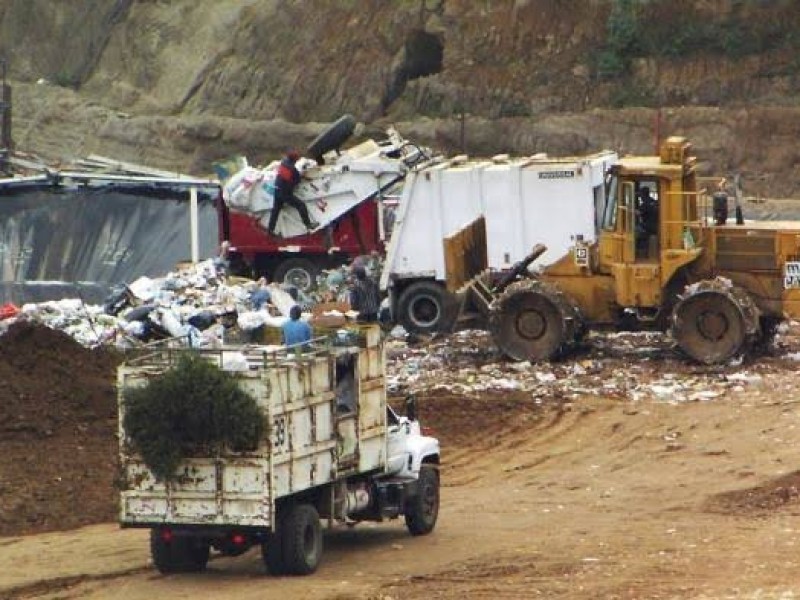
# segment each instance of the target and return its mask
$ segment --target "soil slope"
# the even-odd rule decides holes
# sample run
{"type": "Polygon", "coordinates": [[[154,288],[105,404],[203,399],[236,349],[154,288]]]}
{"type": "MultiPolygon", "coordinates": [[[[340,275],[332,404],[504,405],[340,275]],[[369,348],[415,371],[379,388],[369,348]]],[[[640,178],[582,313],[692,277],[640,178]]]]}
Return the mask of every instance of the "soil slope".
{"type": "Polygon", "coordinates": [[[626,152],[652,152],[657,135],[678,134],[691,137],[710,175],[743,171],[748,195],[800,196],[797,146],[800,79],[795,32],[800,26],[800,7],[788,2],[736,2],[732,0],[632,2],[621,0],[521,0],[484,3],[444,0],[329,2],[258,0],[199,3],[189,0],[167,2],[10,0],[0,5],[0,55],[8,58],[13,94],[13,135],[17,148],[59,159],[94,153],[200,175],[210,173],[212,161],[242,153],[259,164],[291,145],[303,147],[331,120],[348,111],[366,124],[368,134],[395,122],[413,140],[452,153],[574,154],[609,148],[626,152]]]}
{"type": "MultiPolygon", "coordinates": [[[[0,538],[0,563],[16,566],[0,573],[0,599],[118,597],[134,600],[173,595],[247,599],[264,598],[265,586],[276,596],[322,599],[457,598],[499,598],[631,599],[790,598],[798,596],[800,476],[794,442],[799,425],[796,372],[800,330],[795,326],[782,333],[773,354],[755,362],[710,369],[688,365],[657,339],[621,336],[595,339],[580,355],[553,367],[533,366],[524,371],[496,359],[480,334],[434,341],[413,348],[395,344],[390,352],[392,373],[400,373],[419,356],[440,357],[441,368],[425,390],[419,388],[421,418],[443,442],[442,507],[437,529],[431,535],[412,539],[398,522],[368,525],[326,534],[326,555],[318,574],[302,578],[267,578],[256,550],[237,558],[213,558],[207,573],[174,577],[158,576],[149,563],[146,531],[121,529],[113,522],[75,530],[0,538]],[[554,372],[557,378],[536,393],[479,388],[475,374],[516,372],[522,377],[554,372]],[[632,378],[653,390],[669,381],[695,390],[726,389],[725,393],[688,399],[683,394],[619,394],[614,383],[632,378]],[[463,369],[462,392],[445,389],[463,369]],[[601,382],[588,392],[584,376],[601,382]]],[[[79,480],[83,490],[111,491],[112,463],[87,460],[78,447],[96,442],[111,451],[114,419],[102,418],[105,402],[79,420],[62,417],[72,400],[64,396],[59,403],[40,402],[33,413],[49,423],[90,424],[80,441],[67,435],[54,445],[29,437],[24,452],[4,434],[0,456],[36,458],[24,474],[28,480],[49,478],[48,463],[61,460],[61,476],[79,480]],[[81,469],[91,464],[96,471],[84,478],[81,469]]],[[[67,514],[82,515],[86,522],[112,519],[110,493],[106,512],[83,496],[60,493],[52,487],[33,498],[43,512],[65,519],[67,514]]],[[[68,364],[78,355],[85,369],[89,355],[65,345],[52,353],[68,364]]],[[[110,378],[99,378],[98,400],[106,395],[110,378]]],[[[66,372],[53,385],[69,386],[66,372]]],[[[10,513],[13,520],[27,518],[22,511],[10,513]]],[[[408,377],[404,383],[417,385],[419,378],[408,377]]],[[[64,519],[57,528],[77,525],[64,519]]],[[[38,529],[53,529],[41,520],[38,529]]]]}

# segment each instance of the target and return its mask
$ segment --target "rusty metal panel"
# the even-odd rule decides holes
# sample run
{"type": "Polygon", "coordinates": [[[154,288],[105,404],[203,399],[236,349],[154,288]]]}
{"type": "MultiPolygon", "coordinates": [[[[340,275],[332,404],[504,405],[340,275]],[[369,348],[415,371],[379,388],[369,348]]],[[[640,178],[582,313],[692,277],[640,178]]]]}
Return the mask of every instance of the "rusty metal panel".
{"type": "Polygon", "coordinates": [[[749,230],[742,230],[740,231],[716,231],[716,265],[718,269],[735,271],[774,270],[779,268],[776,244],[776,235],[775,231],[749,230]]]}
{"type": "Polygon", "coordinates": [[[334,481],[347,472],[384,469],[386,457],[384,358],[380,337],[366,335],[366,347],[333,348],[311,355],[296,356],[292,352],[267,362],[257,349],[246,349],[249,371],[231,372],[241,387],[253,396],[263,411],[268,433],[254,452],[191,457],[180,466],[177,479],[166,485],[157,481],[138,456],[132,454],[121,425],[124,417],[124,389],[142,385],[174,364],[163,352],[146,363],[120,367],[118,378],[120,401],[120,457],[126,473],[127,489],[121,493],[120,518],[125,523],[169,522],[178,524],[272,526],[274,501],[280,497],[334,481]],[[336,413],[333,362],[339,353],[357,354],[356,369],[359,410],[345,417],[336,413]]]}

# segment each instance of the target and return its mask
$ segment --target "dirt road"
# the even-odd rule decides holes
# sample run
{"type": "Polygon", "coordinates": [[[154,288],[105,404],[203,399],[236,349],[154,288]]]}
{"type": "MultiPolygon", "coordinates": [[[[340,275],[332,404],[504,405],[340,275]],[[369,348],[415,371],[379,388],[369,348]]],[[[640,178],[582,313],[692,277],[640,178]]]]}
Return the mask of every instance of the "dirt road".
{"type": "Polygon", "coordinates": [[[0,539],[0,598],[98,598],[137,599],[206,597],[240,599],[277,597],[330,598],[791,598],[800,597],[800,518],[800,476],[794,474],[800,463],[795,443],[800,426],[796,377],[787,366],[741,391],[705,402],[634,401],[585,396],[552,408],[538,409],[529,395],[488,393],[477,399],[454,396],[422,397],[423,418],[435,428],[445,448],[442,508],[439,525],[431,536],[411,539],[399,522],[330,533],[324,562],[317,575],[299,578],[265,576],[258,552],[212,560],[206,574],[162,577],[150,567],[146,533],[105,524],[71,531],[0,539]]]}

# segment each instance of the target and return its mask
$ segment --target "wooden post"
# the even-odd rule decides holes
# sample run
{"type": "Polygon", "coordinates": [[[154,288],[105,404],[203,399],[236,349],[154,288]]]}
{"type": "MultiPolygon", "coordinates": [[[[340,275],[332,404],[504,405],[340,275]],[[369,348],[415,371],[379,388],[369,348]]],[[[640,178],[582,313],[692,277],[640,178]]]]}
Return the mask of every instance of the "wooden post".
{"type": "Polygon", "coordinates": [[[190,189],[190,233],[191,255],[192,264],[199,262],[199,246],[198,223],[198,205],[197,188],[193,186],[190,189]]]}

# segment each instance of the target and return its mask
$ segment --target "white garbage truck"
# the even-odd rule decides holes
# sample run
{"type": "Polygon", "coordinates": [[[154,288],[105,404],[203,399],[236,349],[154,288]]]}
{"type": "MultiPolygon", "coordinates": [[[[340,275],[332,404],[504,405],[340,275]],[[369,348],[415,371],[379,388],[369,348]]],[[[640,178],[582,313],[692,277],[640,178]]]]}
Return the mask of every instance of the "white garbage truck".
{"type": "Polygon", "coordinates": [[[509,270],[526,256],[535,244],[542,243],[549,249],[538,260],[538,265],[547,265],[561,257],[576,239],[593,242],[599,227],[595,215],[602,215],[606,196],[604,182],[607,169],[618,160],[614,151],[603,151],[582,157],[552,157],[542,154],[517,158],[501,155],[488,159],[470,159],[465,156],[457,156],[409,173],[405,181],[381,279],[381,289],[388,294],[393,319],[410,331],[425,333],[450,330],[459,311],[454,287],[463,282],[451,271],[464,260],[451,254],[465,251],[456,244],[448,249],[448,239],[482,216],[484,240],[475,242],[486,254],[479,262],[486,262],[490,270],[500,273],[509,270]]]}
{"type": "Polygon", "coordinates": [[[316,570],[321,558],[323,543],[321,523],[353,525],[361,521],[381,521],[402,516],[411,535],[430,534],[439,517],[439,440],[422,434],[413,398],[407,398],[405,415],[399,416],[386,402],[384,349],[378,327],[363,327],[356,341],[317,342],[302,353],[293,349],[255,346],[204,351],[165,348],[128,360],[118,369],[121,477],[120,523],[124,527],[149,528],[152,560],[161,573],[200,571],[206,567],[211,548],[231,557],[259,545],[267,570],[274,574],[308,574],[316,570]],[[141,387],[173,368],[181,352],[196,352],[236,378],[238,387],[254,397],[264,423],[263,436],[250,451],[199,451],[179,464],[174,479],[160,480],[134,448],[129,432],[125,430],[126,391],[141,387]]]}

